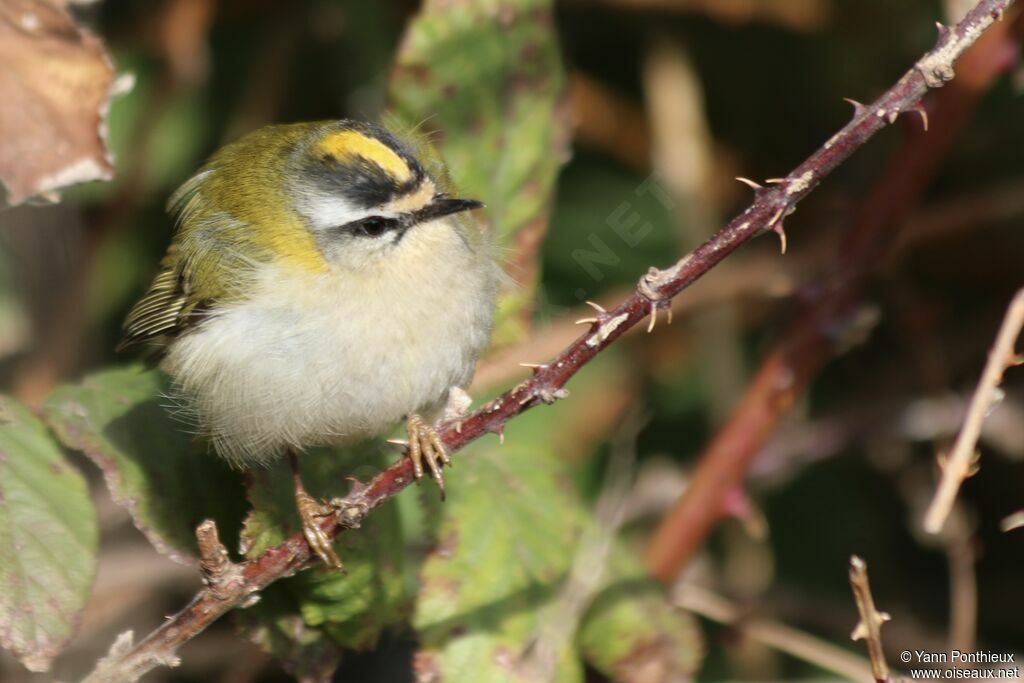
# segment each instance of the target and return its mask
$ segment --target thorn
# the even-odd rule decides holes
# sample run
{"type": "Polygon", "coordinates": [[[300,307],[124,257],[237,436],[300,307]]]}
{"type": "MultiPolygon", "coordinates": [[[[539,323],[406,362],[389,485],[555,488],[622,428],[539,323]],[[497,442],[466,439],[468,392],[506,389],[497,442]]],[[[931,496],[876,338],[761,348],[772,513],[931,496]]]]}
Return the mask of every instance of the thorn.
{"type": "Polygon", "coordinates": [[[929,128],[929,121],[927,112],[922,104],[919,102],[910,110],[920,115],[924,131],[927,132],[929,128]]]}
{"type": "Polygon", "coordinates": [[[667,308],[667,325],[671,325],[673,321],[673,310],[670,304],[667,308]]]}
{"type": "Polygon", "coordinates": [[[855,116],[859,116],[865,111],[865,106],[861,103],[851,98],[843,98],[845,101],[853,106],[855,111],[855,116]]]}
{"type": "Polygon", "coordinates": [[[783,224],[780,220],[772,227],[772,231],[778,235],[780,240],[780,254],[785,255],[787,251],[787,236],[783,224]]]}
{"type": "Polygon", "coordinates": [[[1009,532],[1024,527],[1024,511],[1018,511],[1002,519],[1000,523],[1000,527],[1003,532],[1009,532]]]}
{"type": "Polygon", "coordinates": [[[589,300],[585,302],[585,303],[593,308],[600,314],[606,314],[607,310],[597,303],[589,300]]]}
{"type": "Polygon", "coordinates": [[[754,181],[744,177],[736,177],[735,179],[740,182],[748,186],[756,191],[762,189],[761,185],[754,181]]]}
{"type": "Polygon", "coordinates": [[[936,20],[935,25],[937,29],[939,39],[939,43],[942,44],[946,43],[950,38],[953,32],[951,28],[936,20]]]}
{"type": "Polygon", "coordinates": [[[651,333],[654,329],[657,323],[657,318],[659,309],[657,305],[652,301],[650,308],[650,318],[647,329],[647,333],[651,333]]]}
{"type": "Polygon", "coordinates": [[[503,446],[505,442],[505,433],[503,429],[498,432],[499,442],[499,446],[503,446]]]}
{"type": "Polygon", "coordinates": [[[596,318],[581,318],[573,323],[577,325],[584,324],[590,325],[598,323],[600,321],[596,318]]]}
{"type": "Polygon", "coordinates": [[[387,439],[386,443],[404,448],[408,446],[408,441],[400,439],[387,439]]]}
{"type": "Polygon", "coordinates": [[[786,178],[770,178],[765,180],[765,183],[770,184],[782,184],[786,182],[786,178]]]}
{"type": "Polygon", "coordinates": [[[530,363],[521,362],[518,365],[525,368],[536,369],[545,367],[544,364],[530,363]]]}
{"type": "Polygon", "coordinates": [[[888,113],[887,118],[889,124],[893,124],[898,118],[901,111],[894,109],[888,113]]]}

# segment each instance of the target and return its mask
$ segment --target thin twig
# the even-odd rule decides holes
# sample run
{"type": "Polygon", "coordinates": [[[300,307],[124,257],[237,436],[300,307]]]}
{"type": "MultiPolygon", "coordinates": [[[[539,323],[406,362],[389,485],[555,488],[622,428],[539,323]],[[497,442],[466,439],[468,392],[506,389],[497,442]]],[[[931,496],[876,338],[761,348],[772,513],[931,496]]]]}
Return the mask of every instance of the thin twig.
{"type": "MultiPolygon", "coordinates": [[[[487,433],[501,434],[507,421],[524,411],[566,396],[565,383],[595,356],[643,319],[669,305],[670,300],[749,240],[768,231],[781,229],[781,220],[830,173],[900,113],[914,110],[929,87],[939,87],[954,76],[953,64],[974,41],[1013,4],[1013,0],[983,0],[956,28],[941,30],[937,44],[871,106],[858,108],[852,121],[780,182],[757,191],[752,205],[694,251],[666,270],[652,269],[641,279],[636,291],[614,309],[598,315],[590,329],[550,361],[535,368],[533,377],[493,400],[462,421],[441,425],[440,436],[451,454],[487,433]]],[[[155,667],[172,661],[177,649],[225,613],[238,606],[275,581],[299,570],[310,561],[310,549],[302,533],[296,533],[264,554],[239,565],[244,580],[220,587],[220,596],[208,589],[200,592],[190,603],[127,653],[109,657],[85,680],[89,683],[131,681],[155,667]]],[[[322,521],[322,529],[331,539],[345,529],[358,527],[367,514],[413,483],[411,462],[405,457],[345,497],[335,500],[339,513],[322,521]]]]}
{"type": "Polygon", "coordinates": [[[866,564],[860,557],[852,556],[850,562],[849,577],[860,619],[851,635],[852,640],[866,640],[873,676],[877,683],[886,683],[891,680],[888,666],[885,660],[881,637],[881,626],[891,618],[887,613],[878,611],[875,606],[869,583],[866,564]]]}
{"type": "Polygon", "coordinates": [[[954,506],[944,541],[949,571],[949,648],[965,652],[974,650],[977,638],[978,602],[977,553],[975,549],[974,528],[964,507],[962,504],[954,506]]]}
{"type": "Polygon", "coordinates": [[[925,515],[924,527],[927,532],[934,534],[940,532],[949,514],[962,482],[973,474],[976,458],[976,446],[984,419],[998,397],[998,387],[1006,369],[1022,362],[1015,352],[1015,344],[1024,323],[1024,289],[1020,289],[1012,300],[1001,326],[987,363],[973,396],[964,425],[949,455],[942,463],[942,478],[934,497],[925,515]]]}
{"type": "Polygon", "coordinates": [[[688,582],[683,582],[675,589],[674,604],[685,611],[694,613],[716,622],[729,625],[744,636],[801,660],[810,663],[844,678],[858,681],[867,679],[871,674],[869,663],[861,657],[855,656],[845,649],[774,620],[757,617],[747,617],[739,606],[714,592],[688,582]]]}

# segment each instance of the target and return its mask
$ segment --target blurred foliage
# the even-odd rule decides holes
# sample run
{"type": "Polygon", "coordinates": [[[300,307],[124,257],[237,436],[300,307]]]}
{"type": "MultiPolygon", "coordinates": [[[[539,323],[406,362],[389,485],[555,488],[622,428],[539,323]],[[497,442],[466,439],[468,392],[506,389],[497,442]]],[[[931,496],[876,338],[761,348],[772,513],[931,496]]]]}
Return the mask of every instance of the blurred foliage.
{"type": "Polygon", "coordinates": [[[97,521],[83,477],[65,462],[62,453],[43,423],[33,416],[29,410],[8,397],[0,396],[0,646],[11,650],[32,671],[45,671],[71,637],[79,613],[88,599],[97,564],[97,521]]]}
{"type": "Polygon", "coordinates": [[[630,683],[643,683],[656,671],[668,680],[686,678],[699,668],[703,652],[702,639],[695,621],[667,602],[663,588],[648,576],[642,564],[623,547],[618,547],[608,563],[606,586],[595,596],[586,618],[579,627],[578,644],[585,660],[597,670],[614,680],[630,683]]]}
{"type": "MultiPolygon", "coordinates": [[[[643,149],[629,157],[615,121],[635,121],[634,136],[651,141],[643,71],[652,39],[672,41],[689,52],[704,90],[720,195],[701,208],[720,217],[744,206],[750,195],[730,178],[781,176],[849,119],[843,96],[870,101],[931,44],[944,2],[822,0],[826,17],[811,25],[698,11],[630,9],[627,2],[512,0],[327,0],[222,2],[107,0],[73,9],[106,43],[119,72],[135,74],[135,89],[112,102],[107,126],[118,172],[113,182],[74,188],[62,206],[0,212],[0,387],[12,392],[41,379],[63,383],[44,404],[42,417],[68,449],[80,452],[101,511],[105,486],[159,551],[187,561],[194,553],[194,524],[213,516],[230,548],[244,526],[250,554],[297,527],[284,468],[255,472],[246,481],[209,454],[167,405],[165,379],[111,353],[125,310],[148,282],[172,232],[163,208],[168,195],[223,143],[267,122],[390,115],[427,133],[443,151],[458,189],[483,200],[516,286],[505,293],[498,343],[544,334],[588,299],[612,298],[650,266],[673,262],[691,229],[642,188],[658,180],[643,149]],[[613,96],[582,110],[563,94],[580,74],[600,84],[613,96]],[[626,243],[612,226],[623,205],[651,227],[642,240],[626,243]],[[567,145],[574,124],[600,119],[613,134],[567,145]]],[[[627,341],[572,382],[570,400],[511,422],[505,447],[487,438],[456,457],[444,506],[427,486],[387,504],[337,544],[349,575],[311,570],[276,584],[236,619],[242,631],[302,681],[347,680],[410,681],[414,653],[418,673],[444,672],[447,680],[522,680],[515,663],[552,616],[605,482],[600,472],[623,404],[645,406],[651,418],[637,438],[640,506],[610,550],[602,584],[557,664],[562,680],[630,680],[635,651],[677,673],[700,666],[700,680],[820,679],[823,672],[705,621],[701,635],[640,572],[641,540],[678,491],[677,480],[718,426],[706,408],[711,377],[696,342],[718,343],[713,334],[678,315],[674,325],[627,341]]],[[[885,267],[866,299],[882,320],[866,340],[826,367],[750,481],[769,535],[753,538],[734,525],[715,535],[693,569],[701,581],[844,647],[855,619],[844,572],[849,553],[867,557],[878,602],[904,630],[891,646],[921,648],[948,627],[949,568],[946,547],[917,533],[918,501],[933,485],[934,457],[948,431],[914,432],[907,427],[925,398],[965,393],[975,380],[1010,291],[1024,282],[1022,210],[988,200],[988,190],[1024,188],[1024,110],[1017,78],[1006,78],[988,96],[930,186],[924,207],[954,221],[885,267]]],[[[1011,429],[1007,439],[982,440],[982,469],[961,494],[977,561],[978,641],[997,652],[1021,645],[1015,599],[1024,552],[1019,535],[999,532],[999,519],[1022,506],[1024,445],[1011,429]]],[[[824,241],[839,236],[903,139],[898,125],[857,153],[789,218],[790,255],[780,259],[775,242],[759,241],[729,259],[738,273],[763,264],[804,284],[834,261],[824,241]]],[[[80,572],[41,640],[53,651],[68,638],[96,562],[94,512],[41,426],[11,400],[18,419],[0,428],[0,488],[21,480],[21,467],[69,490],[45,517],[82,546],[52,542],[80,572]]],[[[802,298],[766,282],[714,298],[720,283],[700,283],[682,298],[733,307],[742,374],[748,375],[802,298]]],[[[364,480],[395,456],[369,450],[304,457],[306,483],[317,496],[343,494],[349,474],[364,480]]],[[[253,655],[228,663],[214,632],[210,652],[159,680],[210,681],[233,665],[261,668],[249,680],[282,681],[288,676],[253,655]]],[[[57,661],[56,676],[71,681],[88,669],[130,617],[122,617],[57,661]]],[[[1021,414],[1022,380],[1008,375],[1005,421],[1021,414]]],[[[161,584],[151,600],[158,615],[180,607],[182,596],[161,584]]],[[[36,598],[0,590],[0,614],[28,617],[19,606],[36,598]]],[[[103,537],[115,550],[136,540],[108,520],[103,537]]],[[[0,678],[21,681],[21,671],[0,662],[0,678]]],[[[0,585],[9,567],[0,541],[0,585]]]]}
{"type": "Polygon", "coordinates": [[[173,400],[167,397],[167,379],[161,374],[134,365],[91,375],[77,385],[63,387],[54,392],[45,407],[46,418],[66,447],[83,452],[101,469],[115,501],[129,510],[136,525],[158,550],[179,561],[190,562],[195,558],[195,528],[204,518],[214,519],[225,538],[236,535],[241,525],[243,494],[240,476],[217,458],[210,457],[207,445],[191,437],[187,418],[176,412],[173,400]]]}
{"type": "Polygon", "coordinates": [[[390,114],[405,126],[431,137],[444,156],[457,191],[487,203],[486,220],[505,257],[505,266],[516,286],[506,288],[499,305],[493,343],[497,348],[526,337],[538,283],[536,255],[546,233],[558,170],[567,157],[569,126],[563,101],[565,78],[554,30],[550,0],[518,0],[464,1],[430,0],[410,23],[399,51],[389,85],[390,114]]]}
{"type": "MultiPolygon", "coordinates": [[[[549,410],[527,412],[510,425],[507,443],[484,442],[473,446],[472,464],[454,467],[447,477],[451,491],[443,510],[436,543],[423,565],[413,624],[423,648],[416,654],[416,670],[425,676],[439,676],[441,680],[533,681],[538,680],[583,681],[575,647],[586,663],[610,675],[643,660],[659,660],[667,681],[693,673],[702,644],[690,618],[666,605],[664,590],[645,575],[625,545],[613,541],[603,554],[584,548],[581,535],[587,526],[603,527],[611,521],[594,519],[591,507],[580,496],[566,451],[552,435],[558,426],[585,420],[599,408],[601,387],[621,381],[623,357],[608,352],[572,383],[579,400],[559,402],[549,410]],[[574,613],[573,597],[581,588],[570,578],[583,562],[587,572],[605,566],[592,608],[581,614],[574,613]],[[550,633],[550,625],[568,622],[569,633],[550,633]],[[549,662],[536,653],[552,648],[549,662]],[[579,628],[579,643],[571,635],[579,628]]],[[[595,426],[595,431],[610,431],[615,424],[595,426]]]]}
{"type": "MultiPolygon", "coordinates": [[[[334,545],[345,566],[344,572],[331,571],[323,567],[301,573],[270,587],[265,593],[271,600],[258,602],[245,617],[248,629],[260,629],[265,622],[284,632],[297,611],[302,618],[305,631],[311,634],[317,629],[338,646],[351,649],[367,649],[374,645],[383,629],[401,620],[410,609],[403,573],[403,536],[395,506],[387,506],[371,515],[357,533],[344,533],[334,545]]],[[[249,472],[247,490],[252,509],[246,520],[241,543],[248,557],[257,557],[269,547],[283,541],[286,533],[298,531],[301,527],[295,507],[295,496],[288,464],[281,461],[270,468],[249,472]]],[[[323,449],[303,455],[301,462],[304,481],[313,497],[326,498],[338,494],[337,485],[350,477],[364,477],[388,465],[377,448],[334,450],[323,449]]],[[[304,649],[285,658],[298,664],[315,658],[304,649]]],[[[280,656],[279,637],[269,651],[280,656]]],[[[317,650],[324,647],[319,638],[312,642],[317,650]]],[[[284,642],[285,649],[295,649],[293,644],[284,642]]]]}

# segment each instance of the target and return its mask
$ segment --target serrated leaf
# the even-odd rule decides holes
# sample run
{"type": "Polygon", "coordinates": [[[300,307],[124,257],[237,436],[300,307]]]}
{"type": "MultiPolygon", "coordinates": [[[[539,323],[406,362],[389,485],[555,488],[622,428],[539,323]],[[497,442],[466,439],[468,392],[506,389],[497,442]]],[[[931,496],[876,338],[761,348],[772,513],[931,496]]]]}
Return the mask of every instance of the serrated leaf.
{"type": "MultiPolygon", "coordinates": [[[[646,644],[686,647],[674,655],[683,663],[693,663],[699,654],[699,640],[686,616],[671,614],[663,588],[644,577],[641,568],[622,544],[613,538],[605,557],[591,557],[583,532],[595,522],[590,505],[579,495],[565,454],[566,426],[587,423],[589,443],[614,429],[615,421],[595,425],[593,415],[609,413],[601,405],[611,393],[630,383],[629,367],[615,351],[604,354],[574,380],[571,399],[525,413],[508,424],[505,446],[488,439],[474,444],[447,474],[449,499],[443,507],[438,543],[424,564],[414,624],[423,646],[415,661],[420,680],[441,681],[484,680],[491,681],[582,680],[581,654],[594,664],[601,658],[587,649],[609,635],[621,635],[630,655],[646,644]],[[587,565],[586,573],[599,569],[606,575],[593,595],[590,588],[567,584],[578,561],[603,563],[603,568],[587,565]],[[651,609],[652,623],[636,624],[634,619],[651,609]],[[636,637],[618,630],[635,626],[636,637]]],[[[612,658],[608,664],[622,664],[622,658],[612,658]]]]}
{"type": "MultiPolygon", "coordinates": [[[[361,528],[344,532],[334,545],[345,566],[344,574],[319,566],[273,585],[266,592],[268,599],[254,605],[246,619],[249,630],[259,623],[283,636],[289,631],[298,636],[270,643],[272,654],[296,662],[324,649],[324,635],[339,647],[359,649],[373,647],[383,628],[403,621],[408,611],[408,599],[403,574],[403,546],[397,508],[390,504],[373,511],[361,528]],[[293,618],[301,614],[302,629],[297,630],[293,618]]],[[[300,528],[290,470],[282,461],[270,469],[251,472],[249,484],[249,496],[253,509],[246,521],[242,539],[249,557],[253,557],[300,528]]],[[[312,495],[324,498],[342,495],[350,484],[345,479],[353,476],[365,480],[387,465],[387,458],[374,446],[369,444],[363,447],[332,450],[320,449],[301,455],[300,460],[304,484],[312,495]]]]}
{"type": "Polygon", "coordinates": [[[63,453],[42,422],[33,416],[28,409],[7,398],[0,397],[0,646],[9,649],[32,671],[45,671],[71,635],[78,616],[88,598],[96,569],[98,533],[96,515],[83,477],[65,461],[63,453]]]}
{"type": "Polygon", "coordinates": [[[488,221],[501,246],[510,253],[506,268],[518,285],[502,295],[494,343],[503,344],[525,335],[537,282],[537,252],[546,232],[558,169],[566,161],[569,132],[568,110],[562,105],[565,76],[554,29],[550,0],[427,0],[411,23],[402,42],[390,80],[389,99],[393,115],[406,124],[429,134],[443,154],[458,192],[488,204],[480,216],[488,221]]]}
{"type": "Polygon", "coordinates": [[[216,457],[203,442],[189,435],[186,424],[172,416],[167,393],[167,380],[162,373],[133,366],[105,371],[87,377],[79,384],[59,387],[44,404],[45,417],[66,447],[82,451],[102,470],[114,500],[129,511],[134,522],[159,551],[180,562],[191,563],[195,557],[195,526],[206,518],[215,519],[223,539],[234,538],[240,526],[245,503],[241,476],[216,457]]]}
{"type": "Polygon", "coordinates": [[[629,554],[620,543],[612,551],[609,576],[584,618],[577,640],[581,653],[588,663],[611,679],[625,683],[667,683],[680,680],[689,680],[699,665],[703,649],[702,640],[692,617],[672,606],[666,595],[665,588],[649,577],[636,559],[629,554]]]}
{"type": "MultiPolygon", "coordinates": [[[[416,657],[416,669],[427,680],[442,680],[531,681],[532,672],[522,665],[526,646],[538,635],[542,610],[554,599],[567,574],[584,514],[567,474],[554,460],[536,452],[525,443],[474,449],[472,460],[456,467],[447,475],[449,495],[439,535],[439,544],[424,564],[414,623],[423,647],[416,657]]],[[[577,661],[558,661],[557,681],[583,680],[577,661]]]]}

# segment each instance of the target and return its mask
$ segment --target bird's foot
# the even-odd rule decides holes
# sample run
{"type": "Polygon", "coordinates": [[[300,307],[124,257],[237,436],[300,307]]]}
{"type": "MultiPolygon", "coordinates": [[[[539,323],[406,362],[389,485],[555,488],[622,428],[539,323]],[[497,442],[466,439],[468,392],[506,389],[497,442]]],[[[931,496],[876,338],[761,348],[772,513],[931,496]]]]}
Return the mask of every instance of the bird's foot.
{"type": "Polygon", "coordinates": [[[324,518],[337,514],[337,508],[330,504],[320,502],[308,494],[304,489],[296,490],[296,505],[302,524],[303,533],[310,547],[320,558],[325,564],[334,569],[343,570],[343,564],[333,548],[332,541],[324,532],[320,525],[324,518]]]}
{"type": "Polygon", "coordinates": [[[445,497],[445,489],[442,468],[445,464],[451,466],[451,461],[443,444],[434,427],[428,424],[418,415],[413,415],[408,418],[406,428],[408,440],[408,456],[412,462],[415,478],[419,481],[424,475],[424,462],[429,470],[431,476],[438,486],[442,501],[445,497]]]}
{"type": "Polygon", "coordinates": [[[338,506],[333,504],[320,502],[308,494],[303,484],[297,456],[294,451],[289,451],[288,458],[292,474],[295,494],[296,507],[301,520],[303,533],[312,551],[316,553],[325,564],[334,569],[343,570],[342,562],[333,548],[331,539],[324,532],[320,525],[320,521],[327,517],[338,514],[338,506]]]}

